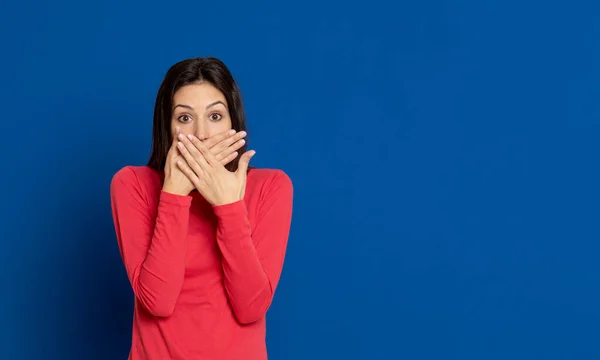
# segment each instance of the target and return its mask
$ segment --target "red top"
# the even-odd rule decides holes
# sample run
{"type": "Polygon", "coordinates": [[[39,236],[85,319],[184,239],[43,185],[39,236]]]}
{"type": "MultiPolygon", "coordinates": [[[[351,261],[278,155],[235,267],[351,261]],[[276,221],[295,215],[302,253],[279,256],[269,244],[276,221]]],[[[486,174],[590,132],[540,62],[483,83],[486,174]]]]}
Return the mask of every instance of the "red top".
{"type": "Polygon", "coordinates": [[[180,196],[162,191],[163,174],[145,166],[127,166],[116,172],[111,183],[111,200],[113,217],[120,251],[135,297],[132,343],[129,360],[204,359],[229,359],[262,360],[267,359],[265,339],[266,327],[265,315],[271,303],[282,269],[291,221],[293,189],[290,178],[281,170],[269,169],[253,169],[249,172],[244,200],[220,206],[212,206],[196,191],[187,196],[180,196]]]}

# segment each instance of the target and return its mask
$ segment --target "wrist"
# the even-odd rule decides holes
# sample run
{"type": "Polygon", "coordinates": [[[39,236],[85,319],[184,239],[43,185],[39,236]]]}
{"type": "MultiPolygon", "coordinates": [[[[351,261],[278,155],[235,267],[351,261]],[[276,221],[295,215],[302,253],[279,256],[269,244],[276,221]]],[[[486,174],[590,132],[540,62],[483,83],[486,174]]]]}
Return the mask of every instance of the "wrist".
{"type": "Polygon", "coordinates": [[[189,195],[189,190],[187,193],[185,190],[179,189],[176,187],[168,183],[165,183],[163,186],[162,191],[172,194],[180,196],[185,196],[189,195]]]}
{"type": "Polygon", "coordinates": [[[223,199],[214,203],[213,206],[223,206],[235,203],[243,199],[234,198],[230,198],[228,199],[223,199]]]}
{"type": "Polygon", "coordinates": [[[215,214],[221,223],[225,221],[229,223],[233,222],[237,222],[247,216],[247,209],[246,204],[242,199],[237,201],[220,205],[213,205],[213,210],[215,214]]]}

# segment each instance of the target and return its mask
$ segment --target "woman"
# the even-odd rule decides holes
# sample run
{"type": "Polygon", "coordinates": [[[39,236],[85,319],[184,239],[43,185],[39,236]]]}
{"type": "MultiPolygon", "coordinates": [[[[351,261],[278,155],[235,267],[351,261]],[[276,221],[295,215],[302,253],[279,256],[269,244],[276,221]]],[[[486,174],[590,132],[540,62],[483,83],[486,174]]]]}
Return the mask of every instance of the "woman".
{"type": "Polygon", "coordinates": [[[249,161],[255,151],[247,151],[244,140],[246,125],[240,92],[227,67],[216,58],[196,58],[179,62],[170,68],[158,92],[154,113],[152,152],[147,166],[127,166],[116,172],[111,183],[111,200],[113,217],[120,251],[135,297],[132,344],[129,359],[242,359],[251,360],[267,358],[265,339],[266,328],[265,315],[271,303],[282,269],[291,221],[293,189],[289,178],[282,170],[249,168],[249,161]]]}

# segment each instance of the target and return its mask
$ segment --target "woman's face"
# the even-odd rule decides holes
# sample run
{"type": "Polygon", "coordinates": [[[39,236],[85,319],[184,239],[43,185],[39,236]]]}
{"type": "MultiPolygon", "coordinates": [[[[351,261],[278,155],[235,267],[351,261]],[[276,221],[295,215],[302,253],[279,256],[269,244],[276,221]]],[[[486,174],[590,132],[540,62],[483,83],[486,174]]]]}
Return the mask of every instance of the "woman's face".
{"type": "Polygon", "coordinates": [[[177,126],[185,134],[193,134],[201,140],[204,140],[215,135],[233,128],[226,100],[223,94],[210,83],[204,82],[199,84],[192,84],[184,86],[177,90],[173,98],[173,105],[171,123],[171,134],[175,134],[177,126]]]}

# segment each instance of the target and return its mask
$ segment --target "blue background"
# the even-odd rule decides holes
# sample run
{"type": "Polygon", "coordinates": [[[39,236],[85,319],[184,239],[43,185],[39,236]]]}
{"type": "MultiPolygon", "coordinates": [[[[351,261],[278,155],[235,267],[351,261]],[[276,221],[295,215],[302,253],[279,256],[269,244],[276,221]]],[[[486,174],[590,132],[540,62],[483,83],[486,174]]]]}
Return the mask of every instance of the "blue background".
{"type": "Polygon", "coordinates": [[[109,184],[113,173],[127,164],[145,164],[149,154],[154,97],[167,67],[184,58],[211,55],[223,59],[242,87],[250,125],[250,148],[257,150],[253,165],[286,170],[295,183],[295,207],[288,254],[280,286],[268,316],[268,345],[271,359],[600,359],[599,183],[600,125],[600,8],[591,2],[494,1],[328,2],[196,2],[38,1],[3,3],[0,11],[2,164],[1,319],[0,359],[126,359],[130,344],[132,296],[118,252],[110,211],[109,184]]]}

